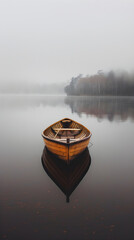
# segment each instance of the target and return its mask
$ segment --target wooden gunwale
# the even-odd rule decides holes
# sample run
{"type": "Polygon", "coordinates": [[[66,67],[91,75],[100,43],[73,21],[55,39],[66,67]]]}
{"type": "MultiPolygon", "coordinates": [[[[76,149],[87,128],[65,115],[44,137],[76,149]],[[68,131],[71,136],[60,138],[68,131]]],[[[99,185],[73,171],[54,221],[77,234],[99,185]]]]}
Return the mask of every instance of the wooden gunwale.
{"type": "Polygon", "coordinates": [[[53,126],[58,123],[67,119],[69,118],[65,118],[63,119],[62,119],[58,121],[51,125],[42,132],[42,136],[43,138],[48,140],[48,141],[57,143],[61,145],[65,145],[68,146],[78,144],[80,142],[82,142],[88,140],[91,136],[92,134],[91,133],[86,127],[79,123],[71,119],[68,119],[82,127],[84,129],[89,133],[89,136],[82,138],[84,139],[79,139],[74,142],[67,142],[57,141],[56,139],[45,136],[44,133],[46,131],[53,126]]]}
{"type": "Polygon", "coordinates": [[[55,139],[49,139],[51,138],[44,136],[42,133],[42,137],[45,139],[46,139],[51,142],[54,142],[61,145],[62,144],[63,145],[67,145],[65,146],[70,145],[74,145],[80,143],[78,142],[83,142],[87,140],[91,137],[92,134],[88,135],[90,136],[84,137],[84,139],[77,140],[74,142],[68,142],[70,143],[58,141],[55,139]]]}

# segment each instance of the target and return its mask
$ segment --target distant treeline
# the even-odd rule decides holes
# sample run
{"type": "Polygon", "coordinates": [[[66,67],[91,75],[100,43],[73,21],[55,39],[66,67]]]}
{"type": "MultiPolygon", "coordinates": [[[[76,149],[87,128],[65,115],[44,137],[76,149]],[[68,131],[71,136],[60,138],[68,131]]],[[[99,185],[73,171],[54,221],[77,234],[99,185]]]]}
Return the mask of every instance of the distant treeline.
{"type": "Polygon", "coordinates": [[[10,82],[6,84],[4,82],[3,86],[1,83],[0,86],[0,93],[11,94],[11,93],[16,94],[63,94],[64,92],[65,83],[60,83],[44,84],[20,82],[10,82]]]}
{"type": "Polygon", "coordinates": [[[100,70],[97,74],[90,76],[83,77],[81,74],[76,77],[72,77],[70,84],[65,87],[65,91],[67,95],[75,95],[79,96],[83,95],[90,96],[134,96],[134,75],[126,73],[127,72],[118,73],[118,74],[112,71],[108,72],[109,73],[104,73],[100,70]]]}

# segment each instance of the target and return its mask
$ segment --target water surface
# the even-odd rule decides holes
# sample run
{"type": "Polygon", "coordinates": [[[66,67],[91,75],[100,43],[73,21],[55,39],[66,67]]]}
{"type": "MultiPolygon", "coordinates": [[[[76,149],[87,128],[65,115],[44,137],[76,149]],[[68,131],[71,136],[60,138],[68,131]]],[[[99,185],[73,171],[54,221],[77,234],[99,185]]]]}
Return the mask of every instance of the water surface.
{"type": "Polygon", "coordinates": [[[80,240],[84,239],[103,240],[134,240],[134,230],[133,226],[134,220],[134,122],[134,98],[104,98],[52,96],[0,96],[0,131],[1,135],[0,154],[0,200],[1,208],[0,227],[1,231],[0,235],[0,239],[19,240],[29,239],[36,240],[75,239],[80,240]],[[92,133],[91,141],[93,145],[88,147],[91,160],[88,170],[70,195],[70,201],[66,203],[66,195],[47,173],[43,167],[41,158],[44,150],[44,145],[41,133],[44,129],[54,122],[65,117],[69,117],[85,125],[92,133]]]}

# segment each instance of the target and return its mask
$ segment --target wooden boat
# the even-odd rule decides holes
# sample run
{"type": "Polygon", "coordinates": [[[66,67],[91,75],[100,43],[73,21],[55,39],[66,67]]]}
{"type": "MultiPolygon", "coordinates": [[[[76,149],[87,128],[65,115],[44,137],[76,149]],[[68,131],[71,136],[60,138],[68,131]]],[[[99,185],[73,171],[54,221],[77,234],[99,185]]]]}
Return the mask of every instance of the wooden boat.
{"type": "Polygon", "coordinates": [[[65,160],[68,163],[72,160],[78,155],[83,152],[89,143],[91,135],[92,135],[90,131],[85,127],[79,123],[76,122],[68,118],[65,118],[53,124],[46,129],[42,132],[42,136],[44,140],[44,142],[49,151],[50,151],[58,156],[58,158],[65,160]]]}
{"type": "Polygon", "coordinates": [[[43,151],[42,157],[42,161],[43,167],[46,172],[48,175],[60,189],[66,196],[66,201],[69,202],[69,198],[72,193],[76,188],[79,184],[87,172],[89,168],[91,163],[91,159],[88,148],[85,149],[83,153],[82,153],[76,158],[68,165],[63,161],[58,161],[60,160],[45,147],[43,151]]]}

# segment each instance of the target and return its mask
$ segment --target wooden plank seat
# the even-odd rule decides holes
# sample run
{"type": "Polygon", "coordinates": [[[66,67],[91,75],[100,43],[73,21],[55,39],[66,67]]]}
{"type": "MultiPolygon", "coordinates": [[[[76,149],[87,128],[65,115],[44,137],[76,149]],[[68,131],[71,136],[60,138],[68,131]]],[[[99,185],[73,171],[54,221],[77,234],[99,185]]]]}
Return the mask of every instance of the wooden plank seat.
{"type": "Polygon", "coordinates": [[[82,129],[76,128],[51,128],[55,131],[80,131],[82,129]]]}
{"type": "Polygon", "coordinates": [[[66,137],[66,136],[71,137],[72,136],[73,137],[79,134],[81,134],[79,133],[83,130],[79,128],[64,128],[60,127],[62,128],[57,128],[51,127],[52,132],[55,134],[55,139],[57,136],[66,137]]]}
{"type": "Polygon", "coordinates": [[[67,139],[69,139],[69,142],[74,142],[78,141],[78,139],[72,138],[63,138],[65,139],[61,138],[63,139],[57,139],[56,137],[56,141],[63,142],[67,142],[67,139]]]}
{"type": "Polygon", "coordinates": [[[58,141],[66,142],[68,138],[70,142],[73,142],[78,141],[86,137],[86,134],[84,134],[78,138],[75,138],[71,136],[72,137],[68,136],[64,137],[66,136],[64,136],[60,138],[56,138],[57,142],[58,141]]]}

